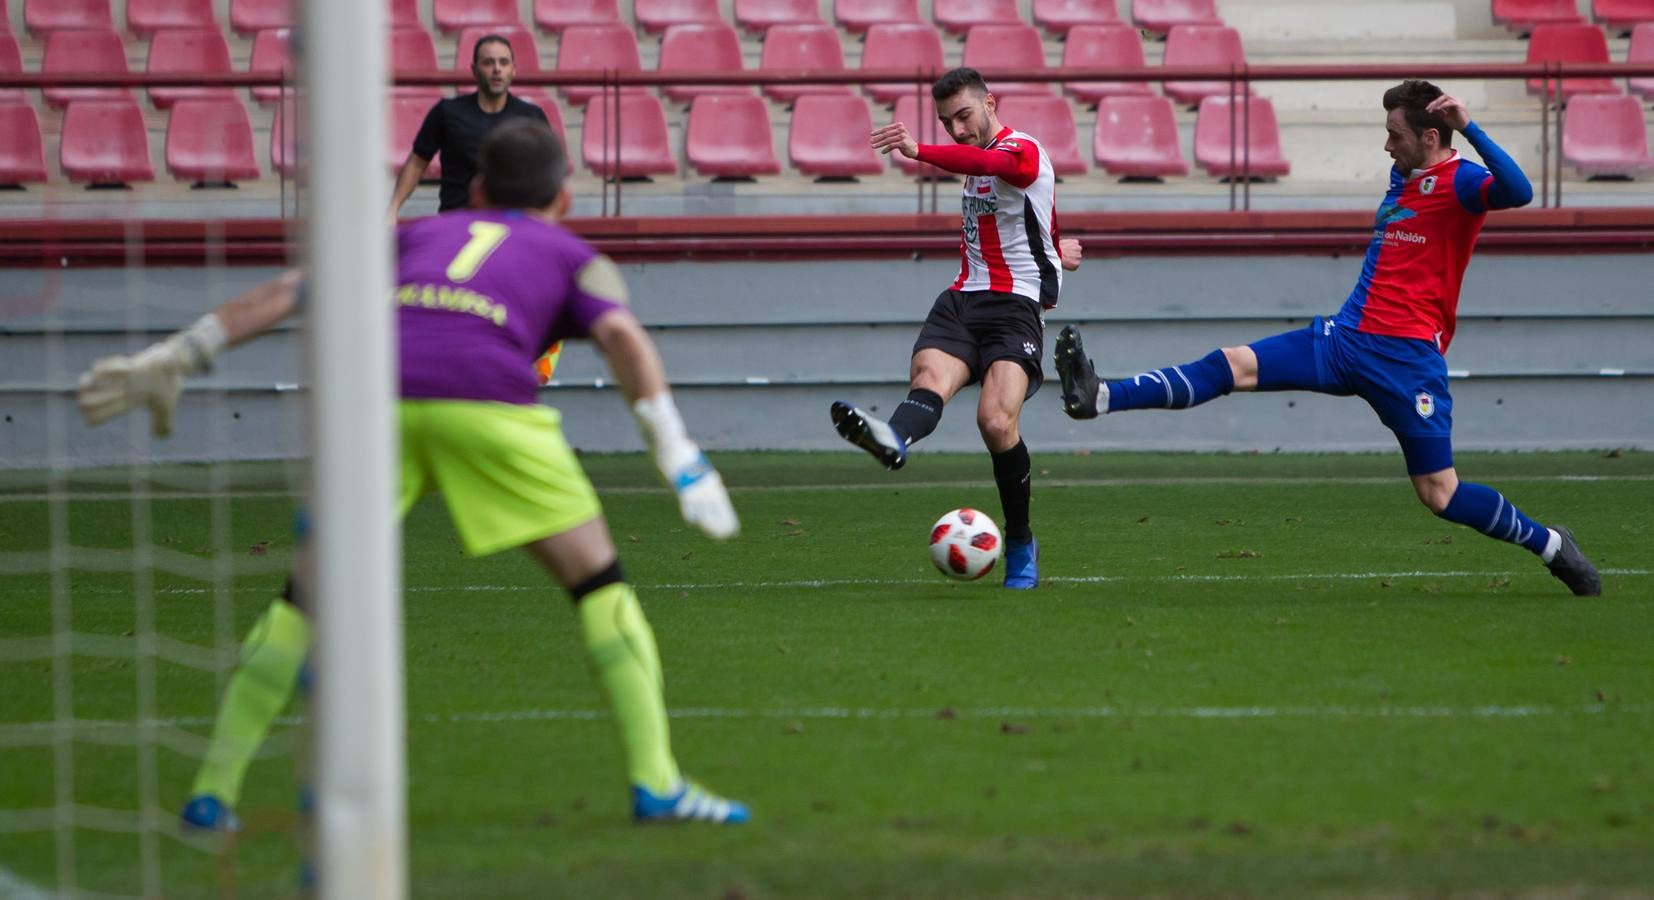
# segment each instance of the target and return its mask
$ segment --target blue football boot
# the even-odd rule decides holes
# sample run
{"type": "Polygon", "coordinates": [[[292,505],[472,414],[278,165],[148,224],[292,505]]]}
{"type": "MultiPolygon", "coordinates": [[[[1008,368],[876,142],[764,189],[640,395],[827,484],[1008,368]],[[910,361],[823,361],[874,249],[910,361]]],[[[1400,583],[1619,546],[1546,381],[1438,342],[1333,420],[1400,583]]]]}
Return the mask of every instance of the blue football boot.
{"type": "Polygon", "coordinates": [[[657,795],[637,784],[632,787],[634,821],[642,823],[706,822],[723,825],[743,824],[750,821],[750,812],[744,804],[724,798],[688,781],[680,781],[676,790],[665,795],[657,795]]]}
{"type": "Polygon", "coordinates": [[[1004,586],[1011,589],[1028,590],[1038,587],[1039,582],[1038,569],[1039,548],[1037,539],[1031,538],[1025,542],[1007,541],[1005,547],[1005,569],[1004,586]]]}
{"type": "Polygon", "coordinates": [[[234,832],[239,831],[241,823],[231,808],[214,795],[202,794],[191,798],[181,813],[181,817],[184,828],[189,831],[203,831],[234,832]]]}

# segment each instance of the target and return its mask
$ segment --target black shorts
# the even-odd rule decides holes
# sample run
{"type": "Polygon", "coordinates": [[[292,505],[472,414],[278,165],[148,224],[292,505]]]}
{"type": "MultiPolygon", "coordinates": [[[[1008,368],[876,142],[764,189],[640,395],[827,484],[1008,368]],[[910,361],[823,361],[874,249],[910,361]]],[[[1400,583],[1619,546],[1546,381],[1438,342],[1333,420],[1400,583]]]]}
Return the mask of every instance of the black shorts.
{"type": "Polygon", "coordinates": [[[1002,359],[1018,361],[1029,375],[1029,385],[1024,399],[1032,398],[1043,382],[1043,320],[1037,302],[1019,295],[994,291],[959,291],[949,289],[939,294],[912,350],[915,355],[922,349],[938,349],[963,361],[970,371],[970,384],[978,383],[992,363],[1002,359]]]}

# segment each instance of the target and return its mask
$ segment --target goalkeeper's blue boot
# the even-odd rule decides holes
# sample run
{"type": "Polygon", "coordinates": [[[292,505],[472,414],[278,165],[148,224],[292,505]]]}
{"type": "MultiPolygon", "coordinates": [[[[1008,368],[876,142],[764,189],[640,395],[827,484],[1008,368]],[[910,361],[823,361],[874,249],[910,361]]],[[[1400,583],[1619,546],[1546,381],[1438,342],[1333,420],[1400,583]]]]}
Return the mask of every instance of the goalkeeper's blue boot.
{"type": "Polygon", "coordinates": [[[1031,538],[1025,542],[1017,542],[1007,541],[1005,547],[1005,558],[1006,564],[1004,582],[1006,588],[1022,590],[1034,589],[1039,585],[1038,564],[1039,549],[1037,539],[1031,538]]]}
{"type": "Polygon", "coordinates": [[[240,831],[240,822],[233,810],[216,796],[209,794],[201,794],[190,799],[181,813],[181,819],[186,830],[233,832],[240,831]]]}
{"type": "Polygon", "coordinates": [[[663,795],[657,795],[642,786],[633,785],[633,819],[639,823],[705,822],[723,825],[743,824],[750,820],[750,812],[744,804],[721,797],[689,781],[681,781],[675,790],[663,795]]]}
{"type": "Polygon", "coordinates": [[[837,431],[843,438],[866,451],[891,471],[898,470],[906,463],[906,441],[885,422],[844,401],[834,401],[830,409],[831,417],[837,431]]]}

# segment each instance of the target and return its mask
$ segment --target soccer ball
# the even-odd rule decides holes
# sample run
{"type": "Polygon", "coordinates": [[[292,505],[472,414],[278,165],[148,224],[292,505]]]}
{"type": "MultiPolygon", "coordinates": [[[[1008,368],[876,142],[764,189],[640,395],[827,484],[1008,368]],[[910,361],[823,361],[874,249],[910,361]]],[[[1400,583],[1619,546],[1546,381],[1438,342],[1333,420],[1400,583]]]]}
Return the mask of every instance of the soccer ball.
{"type": "Polygon", "coordinates": [[[937,521],[930,532],[930,551],[932,560],[937,569],[945,575],[956,580],[974,580],[988,573],[999,559],[1003,548],[1003,540],[998,526],[987,514],[969,508],[951,510],[937,521]]]}

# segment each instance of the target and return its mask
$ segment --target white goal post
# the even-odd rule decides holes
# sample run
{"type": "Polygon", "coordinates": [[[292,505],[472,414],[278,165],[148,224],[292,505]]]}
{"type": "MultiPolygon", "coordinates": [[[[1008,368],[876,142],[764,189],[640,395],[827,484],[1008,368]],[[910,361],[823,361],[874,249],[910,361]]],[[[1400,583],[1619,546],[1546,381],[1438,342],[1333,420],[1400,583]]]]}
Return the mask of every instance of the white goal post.
{"type": "Polygon", "coordinates": [[[395,508],[399,464],[395,431],[395,319],[390,299],[390,247],[385,214],[390,196],[382,156],[386,118],[386,45],[383,1],[304,0],[302,46],[308,129],[308,343],[313,461],[308,496],[313,523],[308,542],[308,586],[315,618],[315,845],[316,887],[322,900],[399,900],[407,896],[405,714],[400,576],[401,548],[395,508]]]}

